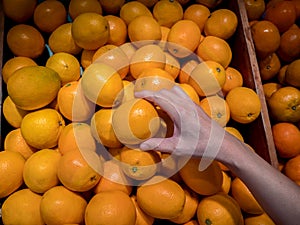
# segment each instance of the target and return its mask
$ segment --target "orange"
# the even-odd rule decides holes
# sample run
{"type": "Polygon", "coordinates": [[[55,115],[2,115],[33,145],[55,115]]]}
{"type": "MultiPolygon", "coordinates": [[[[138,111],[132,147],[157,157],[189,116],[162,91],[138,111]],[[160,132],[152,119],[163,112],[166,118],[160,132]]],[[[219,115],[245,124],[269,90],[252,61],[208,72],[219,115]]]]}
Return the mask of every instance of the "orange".
{"type": "Polygon", "coordinates": [[[42,196],[38,194],[33,192],[29,188],[25,188],[15,192],[8,197],[3,203],[1,210],[2,210],[2,220],[4,224],[30,224],[43,225],[44,222],[41,216],[40,209],[40,205],[42,196]]]}
{"type": "Polygon", "coordinates": [[[243,136],[240,131],[236,128],[234,127],[227,126],[223,128],[225,129],[225,130],[237,138],[241,141],[244,142],[244,140],[243,136]]]}
{"type": "Polygon", "coordinates": [[[300,119],[300,90],[294,87],[290,86],[284,86],[272,94],[272,95],[267,103],[268,103],[269,112],[271,116],[275,121],[282,122],[298,122],[300,119]]]}
{"type": "Polygon", "coordinates": [[[275,124],[272,126],[272,131],[274,142],[278,155],[283,158],[291,158],[297,156],[300,152],[300,144],[298,140],[299,140],[300,136],[300,131],[298,127],[292,123],[284,122],[280,122],[275,124]]]}
{"type": "Polygon", "coordinates": [[[107,42],[108,44],[112,44],[118,46],[119,46],[125,43],[127,39],[127,26],[125,22],[119,17],[115,15],[104,15],[105,19],[107,19],[109,26],[109,32],[110,34],[107,42]]]}
{"type": "Polygon", "coordinates": [[[100,2],[97,0],[70,0],[70,1],[68,5],[68,12],[72,20],[73,20],[80,14],[88,12],[92,12],[100,14],[102,14],[102,8],[100,2]]]}
{"type": "Polygon", "coordinates": [[[140,207],[137,202],[136,196],[135,195],[131,195],[130,197],[135,207],[136,211],[136,223],[134,224],[147,225],[151,225],[155,222],[153,221],[156,219],[151,216],[145,213],[140,207]]]}
{"type": "Polygon", "coordinates": [[[223,0],[196,0],[196,3],[202,4],[206,6],[211,9],[213,9],[223,2],[223,0]]]}
{"type": "Polygon", "coordinates": [[[122,6],[119,13],[119,17],[124,20],[127,25],[135,18],[139,16],[148,16],[153,17],[152,12],[142,3],[138,1],[129,1],[131,2],[127,2],[124,4],[122,6]]]}
{"type": "Polygon", "coordinates": [[[104,12],[104,13],[108,14],[112,14],[115,15],[119,14],[121,8],[125,2],[125,0],[113,0],[115,1],[107,0],[99,0],[99,1],[104,12]]]}
{"type": "Polygon", "coordinates": [[[286,84],[285,82],[286,70],[288,66],[288,64],[285,65],[284,65],[280,68],[279,72],[276,77],[280,84],[284,85],[286,84]]]}
{"type": "Polygon", "coordinates": [[[275,77],[278,73],[281,67],[281,63],[279,58],[277,54],[275,52],[265,57],[267,58],[259,59],[258,62],[260,74],[262,80],[265,81],[269,80],[275,77]]]}
{"type": "Polygon", "coordinates": [[[222,186],[221,188],[224,193],[228,194],[231,189],[231,185],[232,179],[230,175],[226,171],[222,170],[223,180],[222,186]]]}
{"type": "Polygon", "coordinates": [[[183,210],[185,202],[185,193],[182,187],[177,183],[171,179],[160,176],[155,176],[138,186],[137,189],[136,196],[138,204],[145,213],[155,218],[162,219],[171,219],[176,217],[180,215],[183,210]],[[162,204],[164,207],[162,208],[162,204]]]}
{"type": "Polygon", "coordinates": [[[199,61],[192,59],[194,60],[189,60],[182,65],[179,73],[178,78],[179,83],[188,83],[189,77],[192,71],[199,63],[199,61]]]}
{"type": "Polygon", "coordinates": [[[39,193],[43,193],[55,186],[59,184],[59,181],[57,177],[57,166],[61,156],[59,152],[52,149],[43,149],[36,152],[29,157],[26,161],[24,166],[23,175],[24,182],[27,187],[34,192],[39,193]]]}
{"type": "Polygon", "coordinates": [[[77,151],[88,149],[91,151],[96,151],[96,143],[94,137],[92,136],[91,129],[90,125],[86,123],[75,122],[71,122],[65,126],[61,132],[61,133],[58,140],[58,150],[63,156],[66,152],[70,151],[77,150],[77,151]]]}
{"type": "Polygon", "coordinates": [[[69,82],[76,81],[80,78],[80,72],[81,74],[79,60],[73,55],[69,53],[61,52],[57,53],[55,53],[47,59],[45,66],[52,69],[57,72],[60,77],[62,86],[69,82]]]}
{"type": "Polygon", "coordinates": [[[84,214],[87,204],[86,200],[82,196],[77,193],[71,191],[65,187],[60,185],[52,188],[43,194],[42,199],[40,205],[40,210],[42,218],[45,223],[50,225],[63,224],[80,224],[84,222],[84,214]]]}
{"type": "Polygon", "coordinates": [[[101,192],[93,196],[88,203],[85,212],[85,224],[89,225],[90,224],[98,224],[100,220],[102,224],[109,225],[117,225],[115,224],[124,225],[135,225],[136,217],[136,210],[134,205],[130,197],[125,193],[121,191],[107,191],[101,192]]]}
{"type": "Polygon", "coordinates": [[[300,53],[300,28],[295,28],[297,29],[289,29],[282,34],[281,34],[279,50],[278,48],[277,53],[280,59],[285,62],[291,62],[295,60],[299,57],[300,53]]]}
{"type": "Polygon", "coordinates": [[[49,36],[48,40],[48,44],[50,48],[53,53],[63,52],[75,55],[79,54],[82,50],[83,49],[76,44],[71,32],[72,23],[64,23],[55,29],[49,36]]]}
{"type": "Polygon", "coordinates": [[[204,29],[204,34],[207,36],[212,35],[210,36],[215,36],[221,38],[225,40],[229,39],[235,32],[237,28],[238,23],[238,19],[236,14],[232,10],[226,9],[222,8],[224,9],[218,9],[213,11],[210,15],[205,24],[204,29]]]}
{"type": "Polygon", "coordinates": [[[200,102],[200,98],[198,94],[194,88],[189,84],[185,83],[180,83],[178,84],[183,90],[183,92],[184,90],[186,94],[197,104],[201,103],[200,102]]]}
{"type": "Polygon", "coordinates": [[[48,1],[40,2],[36,7],[34,11],[33,18],[34,23],[38,28],[40,31],[44,32],[49,33],[53,32],[56,28],[65,23],[67,18],[67,12],[64,5],[61,1],[55,0],[51,0],[53,1],[48,1]]]}
{"type": "Polygon", "coordinates": [[[290,63],[287,67],[285,77],[285,81],[286,83],[295,87],[300,88],[300,80],[297,74],[299,74],[300,68],[300,59],[297,59],[290,63]]]}
{"type": "Polygon", "coordinates": [[[263,213],[259,215],[253,215],[245,217],[244,224],[247,225],[254,225],[258,224],[263,225],[275,225],[274,221],[267,215],[269,214],[263,213]]]}
{"type": "Polygon", "coordinates": [[[214,95],[221,90],[226,80],[226,75],[224,67],[219,63],[215,61],[212,61],[208,60],[210,61],[205,61],[199,64],[191,71],[188,82],[197,92],[201,97],[207,96],[214,95]]]}
{"type": "Polygon", "coordinates": [[[291,158],[286,162],[284,168],[283,166],[283,170],[284,174],[299,185],[300,185],[300,168],[299,164],[300,156],[298,155],[296,156],[291,158]]]}
{"type": "Polygon", "coordinates": [[[131,58],[130,65],[130,73],[133,78],[137,79],[140,74],[144,69],[149,68],[159,68],[164,69],[166,62],[166,56],[162,49],[157,45],[155,44],[147,44],[137,49],[133,54],[131,58]]]}
{"type": "Polygon", "coordinates": [[[275,52],[279,47],[280,43],[280,34],[278,29],[272,22],[265,20],[260,20],[262,21],[258,21],[255,23],[250,27],[253,40],[256,52],[258,58],[264,58],[270,54],[275,52]]]}
{"type": "Polygon", "coordinates": [[[7,88],[8,94],[17,107],[24,110],[33,110],[41,108],[47,105],[52,102],[55,98],[61,85],[61,81],[58,73],[51,69],[44,66],[28,66],[20,69],[14,72],[13,76],[11,76],[7,83],[7,88]]]}
{"type": "Polygon", "coordinates": [[[253,195],[243,181],[241,180],[237,177],[235,177],[232,182],[231,185],[231,195],[237,202],[242,210],[247,213],[252,214],[262,214],[264,211],[253,195]]]}
{"type": "Polygon", "coordinates": [[[130,195],[133,189],[133,185],[132,187],[131,182],[128,178],[124,173],[119,162],[115,160],[108,160],[104,162],[103,167],[103,173],[101,179],[93,189],[93,191],[95,194],[106,191],[113,191],[117,190],[122,191],[127,194],[130,195]]]}
{"type": "Polygon", "coordinates": [[[1,184],[0,191],[0,198],[3,198],[8,196],[18,189],[23,183],[23,170],[25,162],[25,158],[23,157],[21,153],[12,151],[1,151],[0,154],[0,175],[1,173],[0,179],[2,186],[1,184]]]}
{"type": "Polygon", "coordinates": [[[18,108],[15,104],[11,99],[10,96],[7,96],[4,100],[2,105],[3,115],[6,120],[11,126],[15,128],[19,128],[21,124],[21,122],[23,118],[28,112],[28,111],[18,108]]]}
{"type": "Polygon", "coordinates": [[[222,92],[224,96],[232,89],[236,87],[240,87],[243,86],[243,77],[240,71],[233,67],[228,66],[225,70],[225,82],[223,86],[222,87],[222,92]]]}
{"type": "Polygon", "coordinates": [[[27,144],[21,133],[21,129],[19,127],[8,132],[4,139],[4,150],[9,151],[19,152],[25,159],[28,159],[37,149],[27,144]]]}
{"type": "Polygon", "coordinates": [[[226,95],[226,102],[228,103],[230,111],[230,115],[233,120],[239,123],[245,124],[253,122],[260,114],[261,108],[261,104],[260,99],[258,95],[255,91],[250,88],[246,87],[237,87],[233,89],[226,95]]]}
{"type": "Polygon", "coordinates": [[[178,224],[183,224],[191,220],[196,214],[197,207],[199,202],[199,198],[198,194],[197,194],[188,188],[187,187],[183,187],[185,194],[185,202],[184,207],[180,215],[174,218],[170,219],[170,221],[175,223],[178,224]]]}
{"type": "Polygon", "coordinates": [[[243,219],[240,207],[239,206],[235,199],[233,199],[230,195],[223,193],[218,193],[213,195],[205,197],[200,201],[197,210],[197,217],[199,225],[210,224],[215,224],[226,225],[233,224],[231,225],[238,224],[242,224],[242,219],[243,219]]]}
{"type": "Polygon", "coordinates": [[[149,8],[151,8],[160,0],[137,0],[142,3],[149,8]]]}
{"type": "Polygon", "coordinates": [[[117,70],[122,79],[126,77],[129,71],[129,60],[127,56],[122,49],[118,47],[115,45],[109,44],[107,44],[97,49],[92,58],[92,63],[96,62],[97,63],[103,63],[117,70]]]}
{"type": "Polygon", "coordinates": [[[269,21],[273,23],[278,29],[281,33],[286,31],[292,25],[296,22],[297,12],[296,13],[296,8],[293,2],[289,1],[278,1],[271,6],[266,8],[265,12],[264,19],[269,21]]]}
{"type": "Polygon", "coordinates": [[[206,36],[200,43],[197,48],[196,50],[196,54],[200,57],[201,60],[206,61],[211,60],[215,61],[219,63],[226,69],[229,65],[232,59],[232,51],[228,43],[224,40],[218,37],[214,36],[206,36]]]}
{"type": "Polygon", "coordinates": [[[221,97],[217,95],[213,95],[204,98],[200,101],[200,105],[201,107],[207,115],[208,115],[220,125],[220,126],[225,127],[228,122],[229,122],[230,116],[230,110],[228,105],[226,101],[221,97]]]}
{"type": "Polygon", "coordinates": [[[166,71],[171,74],[174,79],[176,79],[179,74],[181,65],[180,64],[179,60],[175,57],[169,53],[167,52],[165,52],[166,58],[166,63],[164,69],[166,71]]]}
{"type": "Polygon", "coordinates": [[[92,58],[92,63],[93,63],[97,60],[102,56],[103,58],[103,55],[111,51],[112,50],[117,48],[117,46],[112,44],[106,44],[102,46],[96,50],[95,50],[94,54],[92,58]]]}
{"type": "Polygon", "coordinates": [[[171,74],[164,70],[159,68],[147,68],[143,70],[135,81],[134,86],[134,91],[140,91],[145,90],[158,91],[162,89],[171,89],[175,84],[174,79],[171,74]]]}
{"type": "Polygon", "coordinates": [[[199,44],[201,36],[201,32],[199,27],[198,26],[194,21],[186,19],[182,20],[180,20],[175,23],[170,29],[167,40],[168,41],[167,46],[168,51],[173,55],[176,57],[183,58],[193,53],[197,48],[199,44]]]}
{"type": "Polygon", "coordinates": [[[65,125],[65,122],[61,114],[57,111],[53,109],[49,108],[44,108],[39,110],[33,111],[27,114],[23,119],[21,125],[21,131],[22,135],[27,143],[35,148],[40,149],[57,147],[56,146],[58,142],[58,139],[62,130],[65,125]]]}
{"type": "Polygon", "coordinates": [[[198,220],[193,219],[189,221],[188,222],[183,224],[184,225],[198,225],[200,224],[196,221],[198,220]]]}
{"type": "Polygon", "coordinates": [[[118,148],[122,146],[122,144],[117,138],[114,131],[112,124],[112,117],[114,110],[115,109],[107,108],[101,108],[93,114],[90,125],[91,127],[91,131],[93,136],[97,141],[97,142],[106,147],[111,148],[118,148]]]}
{"type": "Polygon", "coordinates": [[[265,11],[266,5],[264,0],[245,0],[245,6],[249,22],[250,21],[259,20],[265,11]]]}
{"type": "Polygon", "coordinates": [[[153,16],[158,22],[161,26],[172,27],[172,25],[183,18],[183,8],[181,4],[176,0],[172,1],[166,0],[159,0],[161,1],[157,1],[152,10],[153,16]]]}
{"type": "Polygon", "coordinates": [[[123,103],[117,108],[115,110],[112,117],[112,124],[116,135],[120,142],[124,144],[133,145],[141,143],[141,142],[154,136],[158,132],[160,125],[160,120],[157,112],[153,105],[147,101],[143,99],[133,99],[123,103]]]}
{"type": "Polygon", "coordinates": [[[160,162],[160,158],[155,151],[143,151],[137,148],[129,148],[125,146],[121,149],[120,154],[121,168],[127,176],[135,180],[146,180],[150,178],[155,175],[158,169],[158,163],[160,162]]]}
{"type": "Polygon", "coordinates": [[[273,93],[277,91],[278,89],[282,87],[282,85],[278,83],[274,82],[267,82],[269,83],[264,83],[263,85],[263,89],[266,100],[268,101],[273,93]]]}
{"type": "Polygon", "coordinates": [[[83,13],[77,16],[74,20],[72,24],[71,31],[73,38],[76,44],[83,49],[94,50],[104,45],[108,41],[109,35],[109,25],[107,20],[101,15],[97,13],[91,12],[87,13],[83,13]]]}
{"type": "Polygon", "coordinates": [[[45,42],[44,38],[41,33],[38,29],[31,25],[25,24],[16,24],[9,29],[6,35],[7,44],[12,53],[16,56],[22,56],[32,58],[34,59],[42,55],[43,52],[45,48],[45,42]]]}
{"type": "Polygon", "coordinates": [[[294,3],[296,10],[296,18],[299,19],[300,15],[300,5],[299,1],[296,0],[292,0],[293,4],[294,3]]]}
{"type": "Polygon", "coordinates": [[[112,107],[114,104],[117,96],[123,88],[123,84],[122,79],[119,73],[112,67],[106,64],[102,63],[94,63],[85,69],[82,75],[81,81],[82,89],[84,94],[89,100],[98,105],[104,107],[112,107]]]}
{"type": "Polygon", "coordinates": [[[96,51],[97,50],[89,50],[83,49],[80,56],[80,63],[83,68],[84,69],[85,69],[92,63],[92,59],[94,54],[96,51]]]}
{"type": "Polygon", "coordinates": [[[193,21],[198,25],[201,32],[204,30],[204,27],[207,20],[210,15],[210,9],[204,5],[200,4],[192,4],[188,6],[184,11],[183,19],[189,19],[193,21]]]}
{"type": "Polygon", "coordinates": [[[81,122],[86,121],[91,118],[91,117],[94,112],[95,105],[90,101],[86,98],[82,90],[80,81],[71,81],[62,86],[58,92],[57,97],[57,102],[59,111],[64,117],[70,121],[77,122],[81,122]]]}
{"type": "Polygon", "coordinates": [[[128,24],[128,36],[130,41],[135,45],[140,46],[138,47],[145,45],[146,43],[149,44],[155,42],[153,41],[161,40],[162,37],[161,30],[159,23],[152,17],[145,15],[141,15],[136,17],[128,24]]]}
{"type": "Polygon", "coordinates": [[[68,151],[63,154],[60,159],[58,163],[57,170],[57,175],[60,181],[64,186],[70,190],[78,192],[84,192],[90,190],[97,185],[101,177],[100,173],[101,173],[103,166],[99,157],[95,152],[88,149],[80,149],[80,151],[76,150],[68,151]]]}
{"type": "Polygon", "coordinates": [[[189,0],[176,0],[183,6],[184,6],[191,1],[189,0]]]}
{"type": "Polygon", "coordinates": [[[17,70],[24,67],[29,66],[36,66],[37,64],[34,60],[28,57],[19,56],[8,59],[6,62],[5,62],[2,68],[2,78],[5,83],[7,83],[8,80],[13,73],[17,70]]]}
{"type": "Polygon", "coordinates": [[[182,179],[187,186],[197,193],[201,195],[212,195],[220,191],[221,190],[222,182],[223,177],[222,172],[217,162],[213,161],[205,170],[201,171],[200,172],[198,168],[199,166],[200,160],[201,159],[192,157],[186,163],[180,170],[179,173],[182,179]]]}
{"type": "Polygon", "coordinates": [[[3,9],[5,16],[6,16],[14,21],[18,23],[24,23],[26,22],[33,16],[34,10],[36,6],[38,1],[36,0],[29,0],[31,1],[23,0],[4,0],[3,3],[3,9]]]}

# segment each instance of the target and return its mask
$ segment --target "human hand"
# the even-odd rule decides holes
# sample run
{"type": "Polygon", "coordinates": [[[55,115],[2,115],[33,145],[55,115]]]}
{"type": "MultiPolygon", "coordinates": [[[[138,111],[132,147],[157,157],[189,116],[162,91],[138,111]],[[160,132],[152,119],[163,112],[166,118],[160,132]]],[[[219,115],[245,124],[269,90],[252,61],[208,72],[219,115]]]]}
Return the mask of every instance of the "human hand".
{"type": "Polygon", "coordinates": [[[150,91],[146,90],[134,93],[136,97],[143,98],[153,102],[161,107],[170,117],[173,121],[174,125],[174,132],[172,137],[166,138],[152,138],[147,140],[140,144],[140,149],[145,150],[159,150],[165,152],[172,153],[178,156],[192,156],[192,155],[204,158],[210,160],[202,160],[202,165],[199,166],[203,169],[207,167],[216,156],[221,146],[226,131],[216,122],[209,117],[201,108],[201,107],[193,102],[190,98],[180,87],[175,85],[172,89],[168,90],[164,89],[159,91],[150,91]]]}

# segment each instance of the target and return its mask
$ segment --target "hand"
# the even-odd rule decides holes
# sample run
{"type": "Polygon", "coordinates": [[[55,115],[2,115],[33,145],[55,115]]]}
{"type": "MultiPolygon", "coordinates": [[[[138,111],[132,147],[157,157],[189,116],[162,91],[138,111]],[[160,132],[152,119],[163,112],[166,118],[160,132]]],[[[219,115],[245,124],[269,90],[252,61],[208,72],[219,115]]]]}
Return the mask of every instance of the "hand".
{"type": "Polygon", "coordinates": [[[206,168],[218,153],[222,144],[225,133],[225,131],[218,123],[213,120],[202,110],[200,106],[194,103],[190,98],[180,87],[175,85],[172,89],[168,90],[164,89],[159,91],[150,91],[146,90],[134,93],[136,97],[143,98],[153,102],[161,107],[170,117],[174,123],[174,132],[172,137],[166,138],[152,138],[147,140],[140,144],[140,149],[145,150],[159,150],[164,152],[173,153],[178,156],[191,156],[193,155],[211,160],[202,160],[202,166],[200,162],[201,169],[206,168]]]}

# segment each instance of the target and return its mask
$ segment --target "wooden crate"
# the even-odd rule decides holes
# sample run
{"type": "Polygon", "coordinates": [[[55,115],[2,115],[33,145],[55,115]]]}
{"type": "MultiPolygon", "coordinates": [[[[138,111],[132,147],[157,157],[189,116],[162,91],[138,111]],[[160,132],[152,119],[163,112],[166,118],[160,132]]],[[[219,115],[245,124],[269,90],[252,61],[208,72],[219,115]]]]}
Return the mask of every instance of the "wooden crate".
{"type": "MultiPolygon", "coordinates": [[[[278,166],[278,162],[272,134],[270,120],[261,82],[258,65],[255,53],[254,45],[252,40],[250,28],[248,22],[245,6],[243,0],[224,0],[223,4],[219,7],[225,7],[234,11],[238,17],[238,27],[234,36],[229,40],[233,51],[233,56],[231,66],[237,69],[242,73],[244,80],[244,86],[251,88],[257,92],[262,104],[262,108],[260,116],[253,122],[245,125],[234,123],[232,125],[237,127],[241,131],[246,143],[252,146],[259,155],[273,166],[277,168],[278,166]]],[[[2,1],[0,0],[0,71],[6,60],[12,56],[8,49],[5,42],[5,32],[8,30],[4,20],[2,1]]],[[[0,93],[0,107],[1,111],[0,124],[1,128],[0,143],[0,150],[3,150],[3,140],[11,128],[10,126],[5,120],[2,114],[2,103],[7,94],[5,85],[0,76],[0,86],[1,90],[0,93]]],[[[154,224],[173,224],[169,222],[162,220],[157,220],[154,224]]],[[[0,207],[1,205],[1,198],[0,200],[0,207]]],[[[0,225],[1,223],[1,217],[0,219],[0,225]]]]}

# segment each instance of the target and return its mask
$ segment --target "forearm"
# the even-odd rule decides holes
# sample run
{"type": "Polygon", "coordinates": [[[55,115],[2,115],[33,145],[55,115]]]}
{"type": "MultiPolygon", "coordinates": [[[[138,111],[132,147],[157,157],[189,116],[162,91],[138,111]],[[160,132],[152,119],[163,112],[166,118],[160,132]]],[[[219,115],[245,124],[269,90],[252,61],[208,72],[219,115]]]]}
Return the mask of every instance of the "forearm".
{"type": "Polygon", "coordinates": [[[223,149],[220,152],[222,155],[223,151],[227,155],[220,156],[219,160],[223,163],[237,176],[244,182],[260,204],[273,220],[277,224],[298,225],[300,220],[300,187],[252,151],[245,145],[233,139],[229,138],[224,143],[223,149]]]}

